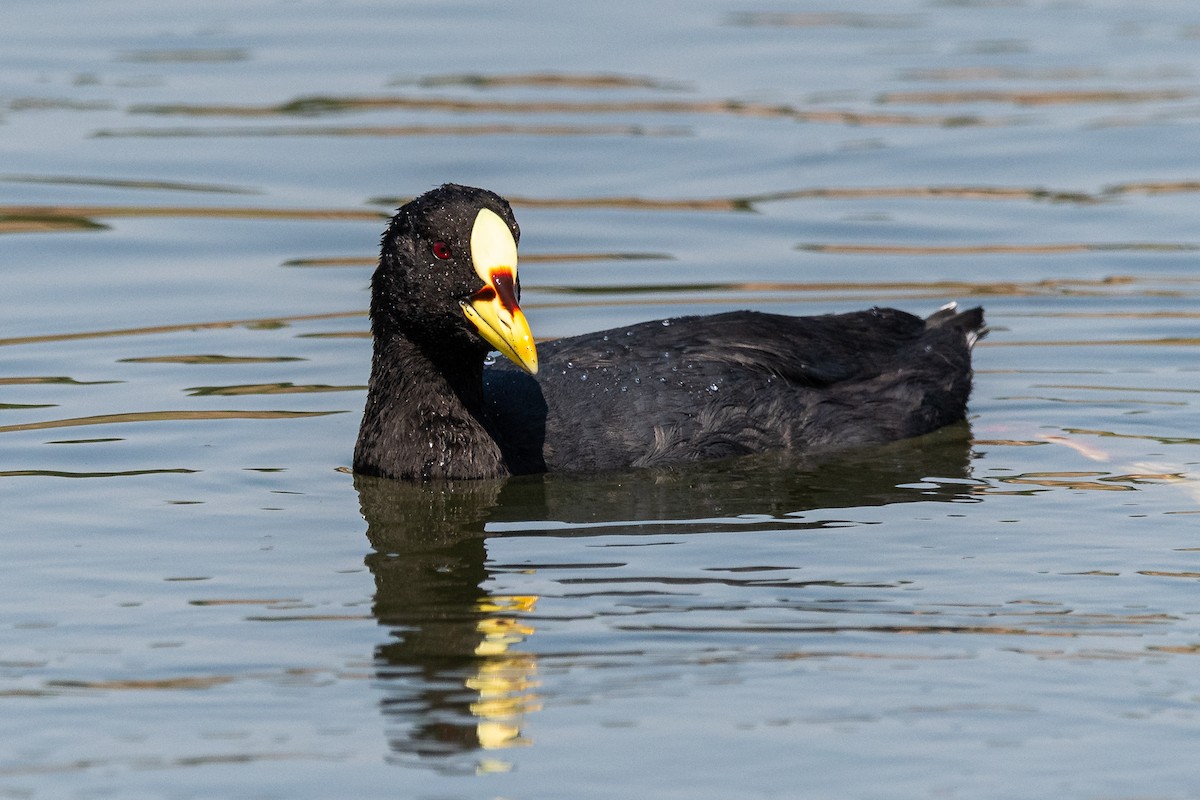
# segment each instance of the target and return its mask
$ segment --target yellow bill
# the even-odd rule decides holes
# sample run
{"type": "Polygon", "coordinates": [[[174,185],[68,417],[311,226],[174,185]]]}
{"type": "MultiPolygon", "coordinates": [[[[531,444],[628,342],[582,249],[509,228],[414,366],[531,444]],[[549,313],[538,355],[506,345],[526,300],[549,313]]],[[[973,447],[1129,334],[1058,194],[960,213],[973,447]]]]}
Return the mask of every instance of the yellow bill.
{"type": "Polygon", "coordinates": [[[517,302],[516,289],[517,249],[515,240],[506,223],[495,213],[487,209],[481,209],[472,227],[471,242],[471,256],[475,270],[485,285],[468,300],[460,301],[464,314],[485,340],[503,355],[531,374],[537,374],[538,362],[535,343],[526,319],[517,302]]]}

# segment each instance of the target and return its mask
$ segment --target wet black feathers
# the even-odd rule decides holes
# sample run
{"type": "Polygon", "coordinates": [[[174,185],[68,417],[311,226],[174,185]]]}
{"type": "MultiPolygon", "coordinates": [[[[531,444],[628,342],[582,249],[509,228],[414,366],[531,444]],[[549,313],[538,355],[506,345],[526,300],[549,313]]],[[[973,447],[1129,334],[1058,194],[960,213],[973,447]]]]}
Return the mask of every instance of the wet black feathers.
{"type": "Polygon", "coordinates": [[[848,314],[801,318],[750,312],[670,319],[554,341],[540,347],[542,366],[537,379],[503,365],[485,374],[487,415],[519,471],[601,469],[723,457],[780,448],[822,452],[884,442],[925,433],[963,418],[970,387],[970,356],[967,333],[980,327],[983,315],[976,309],[928,326],[925,320],[893,309],[876,309],[848,314]]]}
{"type": "Polygon", "coordinates": [[[542,471],[584,471],[724,457],[781,448],[816,453],[866,446],[922,434],[962,419],[971,385],[970,346],[983,328],[982,310],[943,310],[926,320],[891,308],[813,317],[794,317],[748,311],[655,321],[539,344],[539,375],[530,376],[505,361],[483,369],[487,347],[458,310],[458,299],[481,286],[467,254],[471,221],[481,206],[495,210],[518,231],[507,203],[490,192],[447,185],[401,209],[384,236],[380,266],[373,281],[372,315],[375,350],[367,406],[355,454],[355,471],[401,478],[478,477],[542,471]],[[429,237],[440,237],[456,249],[453,264],[426,255],[429,237]]]}

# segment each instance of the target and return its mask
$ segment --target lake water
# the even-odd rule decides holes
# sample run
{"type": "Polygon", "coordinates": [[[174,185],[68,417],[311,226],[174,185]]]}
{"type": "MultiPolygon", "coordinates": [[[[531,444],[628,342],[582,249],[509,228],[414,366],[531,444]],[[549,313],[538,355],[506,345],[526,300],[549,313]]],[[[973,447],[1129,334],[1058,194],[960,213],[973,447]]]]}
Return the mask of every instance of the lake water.
{"type": "Polygon", "coordinates": [[[1179,0],[901,0],[891,3],[412,3],[219,0],[201,4],[45,0],[6,7],[0,58],[0,794],[4,798],[990,798],[1200,798],[1200,164],[1200,13],[1179,0]],[[887,304],[926,314],[949,300],[985,305],[992,333],[979,346],[969,424],[821,466],[767,457],[680,470],[410,488],[348,474],[369,366],[367,286],[384,218],[397,203],[446,180],[484,186],[511,198],[522,227],[523,305],[539,338],[566,335],[670,315],[749,307],[805,315],[887,304]]]}

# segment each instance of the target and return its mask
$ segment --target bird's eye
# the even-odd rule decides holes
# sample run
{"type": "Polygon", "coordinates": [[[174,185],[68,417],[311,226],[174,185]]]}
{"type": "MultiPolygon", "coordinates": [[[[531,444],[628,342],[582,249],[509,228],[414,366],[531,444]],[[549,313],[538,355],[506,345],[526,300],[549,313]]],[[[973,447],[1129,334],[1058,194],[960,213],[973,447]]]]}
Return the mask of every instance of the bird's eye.
{"type": "Polygon", "coordinates": [[[432,248],[433,255],[440,260],[449,260],[453,255],[451,247],[443,241],[434,241],[432,248]]]}

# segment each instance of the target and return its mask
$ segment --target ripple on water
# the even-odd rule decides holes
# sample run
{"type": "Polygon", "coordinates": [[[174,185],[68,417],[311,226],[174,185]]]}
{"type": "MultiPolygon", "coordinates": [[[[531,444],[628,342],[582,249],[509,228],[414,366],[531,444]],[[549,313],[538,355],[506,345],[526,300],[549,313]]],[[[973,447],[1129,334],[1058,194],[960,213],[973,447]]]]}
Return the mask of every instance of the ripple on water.
{"type": "MultiPolygon", "coordinates": [[[[588,24],[517,3],[500,29],[463,9],[405,7],[409,29],[455,30],[455,47],[488,58],[497,45],[553,56],[556,70],[379,76],[378,64],[395,62],[395,11],[305,3],[270,30],[232,10],[221,26],[190,31],[166,5],[121,6],[140,26],[133,48],[112,50],[112,7],[67,1],[50,25],[32,3],[11,8],[4,124],[10,147],[0,225],[7,302],[0,323],[0,478],[5,645],[0,694],[13,708],[2,772],[11,793],[32,796],[228,793],[371,797],[396,784],[421,797],[466,794],[476,779],[494,796],[875,796],[1044,796],[1185,796],[1194,792],[1197,543],[1196,322],[1199,183],[1189,174],[1196,30],[1183,5],[1153,1],[1122,6],[945,2],[886,13],[749,11],[715,3],[681,19],[646,4],[589,12],[588,24]],[[370,358],[367,288],[385,215],[406,198],[448,178],[486,184],[508,195],[522,224],[523,307],[544,339],[633,325],[740,307],[815,314],[885,304],[927,314],[953,298],[985,304],[992,333],[978,345],[970,424],[906,444],[821,463],[766,457],[667,470],[400,487],[347,474],[370,358]],[[583,53],[629,51],[631,19],[672,74],[596,73],[583,53]],[[277,52],[322,53],[275,70],[277,52]]],[[[634,393],[693,369],[668,354],[656,370],[610,382],[602,367],[566,364],[580,379],[634,393]]],[[[446,37],[406,39],[407,64],[444,63],[446,37]]]]}

